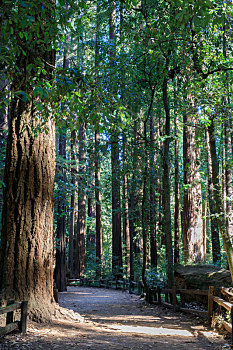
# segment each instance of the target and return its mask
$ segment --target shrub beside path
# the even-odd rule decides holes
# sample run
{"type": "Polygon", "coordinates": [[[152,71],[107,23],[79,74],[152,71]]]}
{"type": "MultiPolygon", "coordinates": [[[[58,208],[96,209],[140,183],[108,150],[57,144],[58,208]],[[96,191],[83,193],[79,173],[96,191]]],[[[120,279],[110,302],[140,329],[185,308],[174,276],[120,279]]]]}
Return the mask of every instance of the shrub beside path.
{"type": "Polygon", "coordinates": [[[59,293],[59,303],[61,307],[69,309],[79,313],[84,319],[83,321],[78,315],[76,321],[66,317],[65,309],[63,318],[56,319],[50,324],[41,324],[29,323],[28,331],[26,335],[21,334],[9,335],[4,338],[0,339],[0,349],[5,349],[9,350],[18,349],[26,349],[30,350],[39,349],[51,350],[49,349],[68,350],[74,349],[81,350],[91,349],[96,350],[106,350],[111,349],[115,350],[131,349],[135,350],[142,349],[146,350],[151,349],[183,350],[181,349],[200,350],[209,349],[213,350],[230,349],[223,337],[203,326],[203,319],[193,316],[171,311],[160,306],[154,306],[148,305],[137,296],[128,294],[128,292],[98,288],[78,287],[68,287],[67,292],[59,293]]]}

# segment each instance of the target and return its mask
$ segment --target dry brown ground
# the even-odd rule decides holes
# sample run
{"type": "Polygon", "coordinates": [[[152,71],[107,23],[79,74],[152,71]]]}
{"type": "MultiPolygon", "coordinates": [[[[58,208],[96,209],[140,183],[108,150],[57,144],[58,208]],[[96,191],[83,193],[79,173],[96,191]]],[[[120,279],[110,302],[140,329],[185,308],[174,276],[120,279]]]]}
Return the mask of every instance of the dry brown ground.
{"type": "Polygon", "coordinates": [[[59,294],[59,302],[62,307],[70,309],[80,313],[84,318],[83,322],[73,321],[64,319],[56,320],[50,324],[36,324],[30,323],[26,335],[17,334],[9,335],[4,338],[0,339],[0,349],[5,349],[9,350],[18,349],[26,349],[30,350],[39,349],[51,350],[49,349],[68,350],[75,349],[79,350],[90,349],[96,350],[121,349],[146,349],[175,349],[180,350],[185,349],[196,350],[209,349],[213,350],[230,349],[223,337],[203,326],[203,321],[195,317],[180,313],[174,313],[162,307],[148,305],[136,296],[130,295],[126,292],[96,288],[76,287],[69,287],[67,292],[59,294]]]}

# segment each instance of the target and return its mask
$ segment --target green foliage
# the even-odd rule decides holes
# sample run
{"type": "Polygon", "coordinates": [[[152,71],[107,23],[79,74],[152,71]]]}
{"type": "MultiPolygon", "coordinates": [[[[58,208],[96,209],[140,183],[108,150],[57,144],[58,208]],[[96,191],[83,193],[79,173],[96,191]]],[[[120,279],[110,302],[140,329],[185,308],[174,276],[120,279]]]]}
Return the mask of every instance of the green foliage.
{"type": "Polygon", "coordinates": [[[161,275],[158,273],[156,268],[151,268],[146,270],[146,274],[145,275],[148,287],[150,287],[151,288],[161,286],[159,287],[164,287],[164,281],[161,275]]]}

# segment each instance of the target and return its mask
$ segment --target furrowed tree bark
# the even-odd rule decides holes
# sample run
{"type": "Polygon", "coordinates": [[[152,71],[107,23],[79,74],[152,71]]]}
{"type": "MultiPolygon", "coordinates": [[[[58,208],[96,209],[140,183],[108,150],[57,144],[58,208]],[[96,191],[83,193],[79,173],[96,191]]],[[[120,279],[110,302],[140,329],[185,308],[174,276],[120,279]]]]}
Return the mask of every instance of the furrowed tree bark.
{"type": "Polygon", "coordinates": [[[185,261],[201,261],[205,258],[203,231],[202,206],[202,195],[201,190],[200,175],[198,171],[199,166],[197,162],[199,161],[199,151],[195,143],[195,121],[191,114],[195,112],[195,107],[193,104],[192,98],[189,94],[187,97],[188,104],[187,105],[187,109],[184,113],[183,146],[184,182],[185,189],[184,194],[183,228],[184,232],[184,249],[185,261]]]}
{"type": "MultiPolygon", "coordinates": [[[[30,78],[39,76],[35,60],[39,57],[43,59],[46,75],[41,75],[39,79],[51,81],[53,68],[55,64],[55,52],[51,47],[55,22],[55,1],[48,1],[44,7],[44,15],[47,21],[43,20],[43,31],[40,17],[41,7],[36,1],[31,1],[31,7],[17,9],[25,16],[30,15],[34,10],[38,15],[35,20],[42,43],[38,45],[33,38],[35,27],[26,27],[24,22],[23,32],[32,32],[32,39],[28,40],[24,52],[22,48],[23,42],[16,37],[19,50],[16,59],[18,69],[13,76],[11,90],[16,91],[23,91],[28,94],[28,98],[16,95],[12,101],[10,107],[9,134],[8,133],[4,181],[5,185],[2,223],[0,258],[0,289],[3,299],[29,300],[29,309],[35,319],[41,319],[48,318],[53,310],[53,268],[52,263],[53,241],[53,224],[54,202],[53,196],[54,188],[55,156],[55,124],[53,119],[48,116],[38,116],[35,106],[40,97],[32,98],[32,90],[27,69],[29,64],[33,64],[30,74],[30,78]],[[37,135],[34,131],[44,118],[44,127],[37,135]],[[49,42],[44,37],[45,30],[50,38],[49,42]]],[[[21,21],[16,26],[20,30],[21,21]]]]}

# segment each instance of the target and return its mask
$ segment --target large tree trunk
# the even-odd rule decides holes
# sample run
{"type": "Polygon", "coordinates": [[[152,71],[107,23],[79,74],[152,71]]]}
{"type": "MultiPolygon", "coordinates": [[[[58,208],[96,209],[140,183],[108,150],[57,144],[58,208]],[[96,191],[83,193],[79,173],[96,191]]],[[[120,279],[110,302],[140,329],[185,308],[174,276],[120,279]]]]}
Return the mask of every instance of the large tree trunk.
{"type": "Polygon", "coordinates": [[[192,98],[188,95],[189,110],[184,113],[183,147],[184,173],[184,184],[185,188],[184,195],[184,209],[183,214],[184,236],[184,249],[185,261],[200,261],[204,260],[205,254],[204,247],[203,230],[202,207],[202,196],[200,179],[200,175],[198,168],[197,161],[199,161],[199,152],[197,147],[195,144],[195,121],[192,116],[192,112],[194,109],[192,98]]]}
{"type": "MultiPolygon", "coordinates": [[[[24,27],[23,32],[30,30],[33,39],[26,44],[30,49],[25,56],[21,49],[22,41],[18,42],[18,55],[15,60],[19,70],[13,76],[11,91],[24,91],[30,96],[30,101],[16,95],[11,103],[10,110],[9,132],[7,142],[6,162],[4,180],[5,185],[4,192],[0,260],[0,290],[4,299],[30,300],[30,309],[36,318],[48,317],[52,308],[53,292],[53,270],[52,263],[53,241],[53,224],[54,202],[53,196],[54,186],[55,158],[55,130],[54,119],[45,119],[45,128],[37,134],[34,132],[41,120],[35,118],[35,106],[39,98],[32,98],[32,90],[27,69],[29,64],[33,65],[29,76],[36,79],[38,73],[36,61],[41,56],[45,63],[44,67],[48,75],[38,78],[52,80],[51,73],[55,63],[55,53],[50,48],[50,42],[47,38],[41,46],[33,38],[34,26],[29,28],[24,27]]],[[[35,36],[40,33],[40,40],[44,41],[43,32],[49,35],[53,41],[51,28],[45,24],[53,25],[55,2],[51,0],[46,4],[44,13],[48,21],[41,22],[37,19],[35,36]]],[[[32,11],[41,12],[41,4],[31,2],[32,7],[18,8],[23,14],[22,19],[32,11]]],[[[20,32],[20,20],[17,27],[20,32]]],[[[24,21],[22,25],[26,26],[24,21]]]]}

